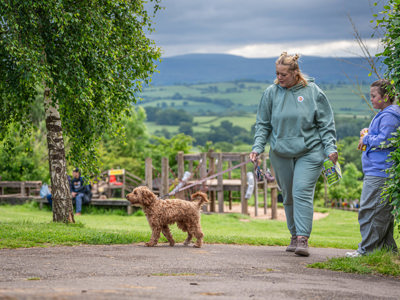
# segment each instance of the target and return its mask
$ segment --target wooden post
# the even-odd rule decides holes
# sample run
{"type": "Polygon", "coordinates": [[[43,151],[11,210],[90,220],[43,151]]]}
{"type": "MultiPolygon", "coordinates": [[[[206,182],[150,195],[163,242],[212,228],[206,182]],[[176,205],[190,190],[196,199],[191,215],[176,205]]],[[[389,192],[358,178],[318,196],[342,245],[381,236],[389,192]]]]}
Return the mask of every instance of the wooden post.
{"type": "MultiPolygon", "coordinates": [[[[179,182],[181,181],[184,175],[184,152],[179,150],[177,158],[178,168],[178,178],[179,182]]],[[[184,191],[183,191],[175,194],[175,197],[180,199],[184,199],[184,191]]]]}
{"type": "Polygon", "coordinates": [[[178,178],[181,180],[183,178],[184,172],[184,155],[183,151],[179,151],[178,154],[177,158],[178,168],[178,178]]]}
{"type": "Polygon", "coordinates": [[[123,183],[121,193],[121,198],[125,199],[125,189],[126,181],[125,174],[125,170],[123,170],[123,183]]]}
{"type": "MultiPolygon", "coordinates": [[[[200,179],[202,179],[206,177],[207,175],[207,153],[201,153],[200,158],[200,179]]],[[[206,182],[204,182],[203,184],[203,188],[205,186],[206,182]]]]}
{"type": "Polygon", "coordinates": [[[153,190],[152,171],[152,159],[150,158],[146,158],[145,161],[145,185],[151,190],[153,190]]]}
{"type": "MultiPolygon", "coordinates": [[[[200,179],[205,178],[207,175],[207,153],[201,153],[200,158],[201,159],[200,166],[200,179]]],[[[202,190],[205,191],[206,191],[206,182],[202,183],[202,190]]],[[[203,205],[203,211],[207,211],[207,206],[205,205],[203,205]]]]}
{"type": "Polygon", "coordinates": [[[324,197],[325,207],[328,207],[328,196],[327,189],[328,191],[327,185],[327,181],[325,177],[326,176],[323,176],[324,180],[324,197]]]}
{"type": "MultiPolygon", "coordinates": [[[[247,165],[242,165],[240,169],[241,171],[241,177],[240,175],[241,181],[240,194],[241,202],[242,214],[248,214],[248,202],[246,198],[245,200],[246,187],[247,183],[246,166],[247,165]]],[[[246,158],[246,154],[241,154],[240,157],[240,163],[245,162],[246,158]]]]}
{"type": "MultiPolygon", "coordinates": [[[[277,219],[277,188],[272,188],[271,191],[271,219],[277,219]]],[[[271,173],[274,177],[275,175],[275,173],[271,165],[271,173]]]]}
{"type": "Polygon", "coordinates": [[[110,176],[108,171],[107,174],[107,198],[111,198],[112,193],[111,189],[110,176]]]}
{"type": "Polygon", "coordinates": [[[215,197],[216,193],[216,192],[212,190],[210,190],[209,193],[209,210],[210,212],[214,212],[216,211],[215,207],[216,209],[216,198],[215,200],[216,196],[215,197]]]}
{"type": "MultiPolygon", "coordinates": [[[[258,192],[259,194],[258,187],[258,183],[256,174],[254,170],[254,168],[252,174],[253,172],[254,188],[254,194],[255,212],[255,216],[258,216],[258,192]]],[[[264,156],[260,156],[261,159],[264,156]]]]}
{"type": "Polygon", "coordinates": [[[25,186],[25,182],[21,182],[20,186],[21,196],[26,196],[25,186]]]}
{"type": "Polygon", "coordinates": [[[208,174],[209,176],[215,173],[215,160],[212,156],[213,150],[209,150],[208,155],[207,154],[209,161],[209,170],[208,174]]]}
{"type": "MultiPolygon", "coordinates": [[[[215,174],[215,160],[212,156],[213,151],[212,149],[207,153],[207,157],[209,160],[209,170],[207,176],[209,176],[215,174]]],[[[211,212],[215,212],[215,205],[216,205],[215,201],[216,195],[216,191],[210,190],[209,193],[210,197],[209,195],[210,205],[209,203],[210,210],[211,212]]]]}
{"type": "MultiPolygon", "coordinates": [[[[228,191],[229,205],[229,210],[232,210],[232,191],[228,191]]],[[[228,162],[228,169],[232,167],[232,162],[230,159],[228,162]]],[[[230,170],[228,173],[228,179],[232,179],[232,174],[230,170]]]]}
{"type": "MultiPolygon", "coordinates": [[[[223,213],[224,211],[224,200],[223,181],[223,176],[221,173],[217,178],[217,189],[218,205],[218,209],[219,213],[223,213]]],[[[217,165],[217,173],[222,172],[223,164],[223,158],[222,153],[218,153],[217,160],[218,158],[217,165]]]]}
{"type": "Polygon", "coordinates": [[[168,193],[169,185],[168,179],[169,175],[169,165],[168,158],[166,157],[162,157],[162,164],[161,177],[161,181],[160,196],[163,196],[168,193]]]}
{"type": "Polygon", "coordinates": [[[277,188],[272,188],[271,191],[271,219],[277,219],[277,188]]]}
{"type": "MultiPolygon", "coordinates": [[[[268,199],[267,201],[268,195],[268,184],[266,180],[264,180],[263,183],[263,187],[264,209],[264,213],[266,216],[267,212],[267,207],[268,199]]],[[[265,154],[263,158],[263,170],[266,171],[267,171],[267,155],[265,154]]]]}

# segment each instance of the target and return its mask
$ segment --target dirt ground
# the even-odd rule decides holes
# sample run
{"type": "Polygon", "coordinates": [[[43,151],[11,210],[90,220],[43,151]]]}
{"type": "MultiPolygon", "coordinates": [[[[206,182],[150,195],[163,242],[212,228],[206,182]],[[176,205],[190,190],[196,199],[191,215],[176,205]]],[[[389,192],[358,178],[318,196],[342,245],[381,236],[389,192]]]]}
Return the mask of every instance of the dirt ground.
{"type": "MultiPolygon", "coordinates": [[[[271,219],[271,212],[272,214],[271,208],[267,207],[267,214],[264,213],[264,208],[258,208],[257,215],[256,217],[255,214],[255,207],[249,207],[248,211],[251,218],[262,219],[271,219]]],[[[229,209],[229,206],[227,205],[224,206],[224,212],[231,213],[241,213],[241,205],[236,203],[232,205],[232,209],[229,209]]],[[[282,221],[286,221],[286,218],[285,213],[283,208],[278,208],[277,211],[277,220],[282,221]]],[[[317,220],[325,217],[329,215],[326,213],[314,212],[314,220],[317,220]]]]}

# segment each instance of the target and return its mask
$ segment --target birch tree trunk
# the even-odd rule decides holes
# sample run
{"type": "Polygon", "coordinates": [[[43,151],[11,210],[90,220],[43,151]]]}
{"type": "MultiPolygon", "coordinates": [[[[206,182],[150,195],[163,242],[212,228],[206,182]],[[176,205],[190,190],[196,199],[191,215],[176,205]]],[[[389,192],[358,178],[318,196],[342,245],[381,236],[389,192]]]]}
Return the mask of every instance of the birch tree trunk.
{"type": "Polygon", "coordinates": [[[67,177],[67,173],[64,142],[62,131],[61,121],[57,105],[51,102],[50,88],[45,88],[44,98],[46,117],[47,138],[49,162],[49,168],[51,180],[51,190],[53,205],[52,209],[53,211],[53,222],[75,223],[73,212],[72,198],[71,196],[69,182],[67,177]]]}

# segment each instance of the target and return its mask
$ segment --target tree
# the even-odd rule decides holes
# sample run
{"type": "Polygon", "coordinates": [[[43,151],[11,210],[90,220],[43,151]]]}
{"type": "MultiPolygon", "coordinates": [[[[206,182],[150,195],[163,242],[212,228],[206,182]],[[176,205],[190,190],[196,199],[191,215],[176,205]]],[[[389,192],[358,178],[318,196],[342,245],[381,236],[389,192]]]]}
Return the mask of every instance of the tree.
{"type": "Polygon", "coordinates": [[[105,134],[100,149],[100,155],[103,169],[107,170],[112,168],[121,167],[134,174],[144,177],[143,162],[149,155],[147,150],[150,138],[145,125],[146,116],[145,111],[142,107],[136,109],[132,107],[129,116],[125,116],[122,120],[121,123],[125,129],[125,138],[123,139],[112,134],[105,134]]]}
{"type": "MultiPolygon", "coordinates": [[[[382,41],[384,45],[384,51],[377,55],[384,56],[384,63],[387,67],[385,77],[391,80],[391,82],[394,86],[397,93],[400,89],[400,63],[399,59],[400,55],[400,3],[398,0],[389,0],[385,6],[384,4],[384,11],[380,12],[382,17],[376,20],[376,26],[384,30],[385,35],[382,41]]],[[[393,213],[394,213],[397,223],[400,223],[400,128],[399,128],[391,141],[391,145],[388,145],[395,148],[389,159],[393,162],[393,166],[388,171],[390,175],[384,187],[383,194],[387,196],[394,209],[393,213]]],[[[376,18],[379,15],[375,15],[376,18]]]]}
{"type": "Polygon", "coordinates": [[[193,123],[189,122],[181,122],[179,125],[178,132],[187,135],[192,136],[193,134],[193,123]]]}
{"type": "MultiPolygon", "coordinates": [[[[18,1],[5,0],[0,2],[0,105],[2,110],[0,116],[0,138],[4,138],[12,124],[20,124],[28,134],[32,124],[29,109],[36,95],[37,88],[41,87],[44,91],[43,102],[46,113],[47,140],[53,199],[53,220],[59,222],[74,222],[71,197],[66,172],[66,156],[71,164],[78,166],[88,174],[97,172],[96,164],[97,146],[104,132],[112,131],[116,134],[123,134],[123,129],[119,124],[123,115],[127,115],[132,104],[136,102],[136,94],[141,91],[142,83],[149,83],[149,77],[155,70],[155,62],[160,56],[160,51],[146,35],[144,31],[153,32],[151,17],[145,8],[143,0],[132,1],[110,0],[66,1],[68,0],[18,1]],[[69,149],[65,149],[63,132],[68,139],[69,149]]],[[[159,0],[151,0],[154,15],[159,8],[159,0]]]]}
{"type": "Polygon", "coordinates": [[[161,163],[162,157],[167,157],[169,161],[170,168],[177,172],[177,156],[178,152],[182,151],[187,154],[192,147],[193,138],[182,133],[178,134],[169,139],[162,137],[153,136],[151,142],[148,146],[148,149],[151,154],[151,158],[153,159],[153,165],[156,170],[161,170],[161,163]]]}

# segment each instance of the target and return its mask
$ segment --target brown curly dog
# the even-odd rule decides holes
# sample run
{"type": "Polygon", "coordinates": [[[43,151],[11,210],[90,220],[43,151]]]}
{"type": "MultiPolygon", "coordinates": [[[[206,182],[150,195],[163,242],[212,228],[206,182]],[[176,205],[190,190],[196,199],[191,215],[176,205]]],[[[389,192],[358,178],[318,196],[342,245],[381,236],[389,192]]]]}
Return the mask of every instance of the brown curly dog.
{"type": "Polygon", "coordinates": [[[179,199],[168,199],[164,200],[160,199],[148,188],[144,186],[141,186],[136,188],[125,197],[133,204],[142,207],[152,230],[151,240],[144,245],[151,247],[156,245],[160,237],[160,233],[162,232],[169,242],[170,246],[174,246],[175,242],[173,238],[168,225],[176,223],[181,230],[188,233],[187,239],[185,240],[184,245],[188,245],[194,235],[197,240],[194,247],[200,248],[202,245],[204,235],[201,229],[200,218],[200,209],[203,204],[208,202],[207,195],[202,192],[196,192],[191,197],[192,201],[188,201],[179,199]]]}

